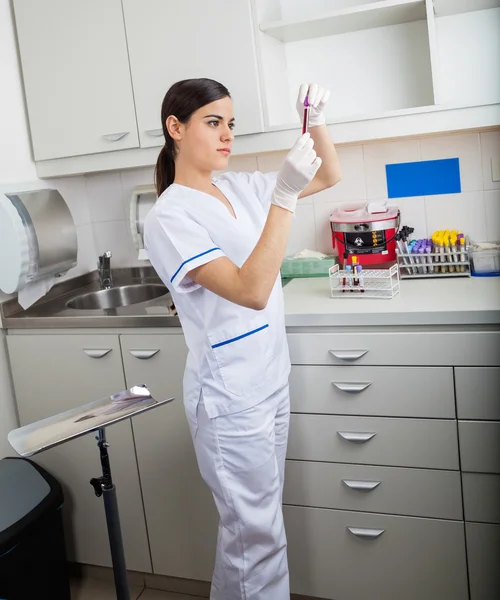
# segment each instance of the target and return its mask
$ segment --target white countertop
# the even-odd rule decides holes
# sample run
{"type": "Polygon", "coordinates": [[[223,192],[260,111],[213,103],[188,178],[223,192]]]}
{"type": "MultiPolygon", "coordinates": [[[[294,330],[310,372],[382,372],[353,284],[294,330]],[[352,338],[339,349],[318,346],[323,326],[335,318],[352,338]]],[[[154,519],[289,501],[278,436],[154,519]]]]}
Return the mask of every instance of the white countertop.
{"type": "Polygon", "coordinates": [[[500,324],[500,277],[479,278],[475,277],[467,278],[420,279],[402,280],[400,293],[391,299],[349,298],[331,298],[328,276],[319,278],[299,278],[293,280],[284,287],[284,295],[286,322],[287,327],[331,326],[426,325],[465,325],[500,324]]]}

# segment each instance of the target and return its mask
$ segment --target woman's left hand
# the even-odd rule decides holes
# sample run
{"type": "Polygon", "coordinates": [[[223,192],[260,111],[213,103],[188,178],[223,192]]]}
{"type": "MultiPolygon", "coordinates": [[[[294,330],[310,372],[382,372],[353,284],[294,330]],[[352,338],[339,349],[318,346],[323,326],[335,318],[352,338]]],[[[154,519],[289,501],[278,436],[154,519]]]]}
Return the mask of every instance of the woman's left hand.
{"type": "Polygon", "coordinates": [[[322,125],[326,123],[326,121],[323,110],[330,96],[330,91],[323,88],[314,83],[309,85],[305,84],[301,84],[299,91],[296,105],[300,120],[302,120],[304,111],[304,100],[307,95],[310,107],[309,118],[309,127],[314,127],[322,125]]]}

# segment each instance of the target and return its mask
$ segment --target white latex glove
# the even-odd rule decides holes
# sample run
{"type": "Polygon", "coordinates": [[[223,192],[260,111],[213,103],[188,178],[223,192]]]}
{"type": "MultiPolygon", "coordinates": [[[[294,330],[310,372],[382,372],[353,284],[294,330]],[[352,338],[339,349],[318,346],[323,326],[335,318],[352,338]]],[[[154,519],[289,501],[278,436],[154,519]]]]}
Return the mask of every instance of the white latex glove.
{"type": "Polygon", "coordinates": [[[277,177],[277,182],[271,198],[271,203],[294,213],[299,194],[303,191],[306,186],[311,182],[321,165],[321,158],[317,157],[316,153],[313,148],[314,142],[309,133],[304,133],[296,142],[286,157],[277,177]]]}
{"type": "Polygon", "coordinates": [[[296,107],[301,121],[302,121],[304,112],[304,100],[307,95],[310,107],[309,118],[309,128],[322,125],[326,123],[326,121],[323,110],[330,96],[330,91],[318,86],[317,84],[302,84],[299,90],[296,107]]]}

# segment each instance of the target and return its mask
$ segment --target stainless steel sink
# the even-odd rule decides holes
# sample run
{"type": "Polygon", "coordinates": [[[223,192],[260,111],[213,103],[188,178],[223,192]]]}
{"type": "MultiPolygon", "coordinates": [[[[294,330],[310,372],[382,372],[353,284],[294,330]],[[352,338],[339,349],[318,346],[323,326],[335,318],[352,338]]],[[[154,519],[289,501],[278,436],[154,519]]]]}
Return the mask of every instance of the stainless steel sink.
{"type": "Polygon", "coordinates": [[[71,309],[84,310],[95,310],[112,309],[140,303],[158,298],[168,293],[168,289],[163,284],[138,284],[132,285],[118,286],[85,294],[78,296],[67,302],[66,306],[71,309]]]}

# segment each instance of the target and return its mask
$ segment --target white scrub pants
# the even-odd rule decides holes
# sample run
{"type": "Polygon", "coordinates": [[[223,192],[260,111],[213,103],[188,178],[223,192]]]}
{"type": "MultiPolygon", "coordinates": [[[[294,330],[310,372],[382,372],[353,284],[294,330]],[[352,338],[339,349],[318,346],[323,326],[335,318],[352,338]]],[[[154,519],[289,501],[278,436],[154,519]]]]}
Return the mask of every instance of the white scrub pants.
{"type": "Polygon", "coordinates": [[[282,498],[289,423],[289,390],[288,384],[252,408],[234,414],[221,416],[211,419],[207,415],[202,396],[195,414],[187,412],[201,475],[212,491],[220,517],[215,568],[213,576],[210,600],[290,600],[286,539],[282,511],[282,498]]]}

